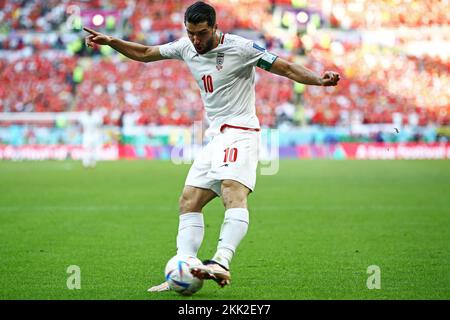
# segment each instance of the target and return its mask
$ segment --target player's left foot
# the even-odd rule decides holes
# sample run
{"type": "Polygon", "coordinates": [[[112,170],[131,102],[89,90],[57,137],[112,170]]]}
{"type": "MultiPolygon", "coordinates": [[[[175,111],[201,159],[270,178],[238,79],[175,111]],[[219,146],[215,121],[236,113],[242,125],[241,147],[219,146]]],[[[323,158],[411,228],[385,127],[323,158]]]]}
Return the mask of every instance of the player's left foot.
{"type": "Polygon", "coordinates": [[[222,287],[231,283],[231,275],[229,270],[220,264],[212,260],[207,260],[203,262],[203,265],[196,266],[191,269],[191,274],[198,278],[206,280],[208,279],[212,279],[222,287]]]}
{"type": "Polygon", "coordinates": [[[155,286],[152,287],[147,290],[149,292],[159,292],[170,291],[170,288],[168,282],[165,281],[159,285],[155,286]]]}

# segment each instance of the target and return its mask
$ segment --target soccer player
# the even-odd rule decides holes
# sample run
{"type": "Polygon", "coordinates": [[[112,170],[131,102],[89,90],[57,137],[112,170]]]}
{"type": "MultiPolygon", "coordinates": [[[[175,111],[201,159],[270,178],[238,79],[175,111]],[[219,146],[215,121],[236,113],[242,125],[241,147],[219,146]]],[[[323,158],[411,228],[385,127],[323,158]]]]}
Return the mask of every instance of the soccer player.
{"type": "MultiPolygon", "coordinates": [[[[216,253],[210,260],[204,261],[204,265],[190,271],[198,278],[215,280],[222,287],[231,282],[230,264],[239,244],[247,232],[249,221],[249,212],[247,208],[247,197],[255,188],[260,132],[260,126],[255,110],[255,66],[303,84],[322,86],[336,86],[339,80],[339,73],[328,71],[320,76],[300,65],[289,62],[269,52],[252,41],[236,35],[219,33],[214,7],[202,2],[196,2],[186,9],[184,20],[187,36],[173,42],[159,46],[147,46],[122,40],[85,28],[91,34],[86,37],[87,46],[95,44],[108,45],[131,59],[144,62],[150,62],[165,59],[177,59],[185,62],[199,86],[207,115],[211,123],[205,134],[212,138],[196,158],[187,176],[179,202],[179,225],[177,239],[177,254],[196,256],[204,237],[204,222],[202,212],[203,207],[217,196],[221,197],[225,208],[225,217],[221,229],[216,253]]],[[[147,290],[153,292],[170,290],[166,281],[161,284],[147,290]]]]}
{"type": "Polygon", "coordinates": [[[103,124],[103,119],[101,115],[93,110],[91,107],[87,112],[83,113],[79,120],[82,126],[83,130],[82,142],[83,144],[83,150],[82,163],[85,168],[93,168],[96,166],[99,150],[101,146],[101,128],[103,124]]]}

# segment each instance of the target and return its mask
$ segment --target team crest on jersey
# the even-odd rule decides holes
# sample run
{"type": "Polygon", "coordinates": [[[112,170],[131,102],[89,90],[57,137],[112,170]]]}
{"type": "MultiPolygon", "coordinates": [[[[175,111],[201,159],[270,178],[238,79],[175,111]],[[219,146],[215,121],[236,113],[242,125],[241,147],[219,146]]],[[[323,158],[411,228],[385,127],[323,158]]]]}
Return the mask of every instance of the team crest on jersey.
{"type": "Polygon", "coordinates": [[[218,53],[217,56],[216,63],[216,67],[219,72],[223,67],[224,59],[224,53],[218,53]]]}

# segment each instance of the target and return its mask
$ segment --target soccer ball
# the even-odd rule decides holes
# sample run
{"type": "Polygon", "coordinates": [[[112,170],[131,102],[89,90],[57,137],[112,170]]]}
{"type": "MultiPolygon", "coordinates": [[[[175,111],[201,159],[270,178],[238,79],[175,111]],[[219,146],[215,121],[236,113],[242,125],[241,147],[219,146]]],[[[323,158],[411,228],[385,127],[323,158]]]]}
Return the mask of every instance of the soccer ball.
{"type": "Polygon", "coordinates": [[[195,277],[191,274],[190,269],[194,266],[201,265],[202,263],[198,258],[191,256],[181,256],[177,255],[169,260],[165,268],[165,277],[171,289],[172,290],[182,295],[186,295],[188,296],[193,294],[201,289],[203,285],[203,280],[195,277]]]}

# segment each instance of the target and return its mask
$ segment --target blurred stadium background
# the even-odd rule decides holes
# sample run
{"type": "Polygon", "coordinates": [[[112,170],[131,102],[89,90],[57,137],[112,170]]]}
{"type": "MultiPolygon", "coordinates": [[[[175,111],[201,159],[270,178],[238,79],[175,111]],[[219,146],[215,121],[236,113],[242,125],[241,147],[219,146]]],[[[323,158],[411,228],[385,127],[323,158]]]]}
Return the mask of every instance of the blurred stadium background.
{"type": "MultiPolygon", "coordinates": [[[[257,88],[257,112],[264,130],[277,128],[279,133],[280,153],[281,158],[384,159],[450,159],[450,13],[448,0],[399,1],[319,0],[243,0],[239,1],[210,1],[217,8],[219,29],[254,39],[269,50],[283,57],[303,64],[319,73],[326,69],[339,71],[343,79],[337,88],[324,88],[297,84],[258,69],[257,88]]],[[[0,0],[0,159],[81,159],[82,129],[78,120],[80,112],[93,108],[101,112],[104,122],[101,159],[137,158],[152,159],[169,159],[173,146],[191,144],[194,139],[191,127],[194,122],[204,120],[199,90],[184,64],[172,60],[146,64],[132,61],[105,46],[92,49],[85,47],[83,25],[118,37],[151,45],[166,43],[184,35],[183,12],[192,1],[142,1],[132,0],[58,1],[0,0]]]]}
{"type": "MultiPolygon", "coordinates": [[[[450,1],[350,0],[244,0],[240,1],[210,1],[217,8],[219,29],[249,37],[278,55],[303,64],[319,73],[326,69],[338,71],[342,77],[338,87],[328,88],[300,85],[258,69],[257,74],[257,112],[263,128],[263,155],[271,159],[274,146],[282,159],[276,175],[258,175],[257,191],[248,199],[252,214],[250,230],[233,261],[233,285],[223,290],[210,282],[193,298],[212,299],[450,299],[449,162],[411,159],[450,159],[450,1]],[[367,267],[372,265],[381,266],[381,290],[369,290],[367,267]],[[331,159],[387,159],[378,161],[335,161],[331,159]],[[330,159],[323,161],[300,161],[295,159],[330,159]]],[[[97,0],[91,1],[64,1],[0,0],[0,160],[0,188],[0,299],[185,299],[170,292],[151,297],[145,290],[163,280],[163,266],[174,253],[178,219],[177,201],[189,166],[187,161],[178,166],[169,161],[102,161],[95,170],[84,170],[79,161],[83,156],[81,114],[95,108],[103,117],[101,160],[132,159],[170,159],[174,150],[188,160],[192,154],[187,146],[199,146],[204,113],[198,87],[181,61],[163,61],[146,64],[132,61],[107,47],[86,48],[82,25],[122,38],[150,45],[166,43],[184,35],[183,12],[192,1],[97,0]],[[81,290],[69,290],[67,266],[81,267],[81,290]]],[[[199,257],[208,259],[214,253],[224,211],[220,201],[213,201],[205,210],[206,233],[199,257]]]]}

